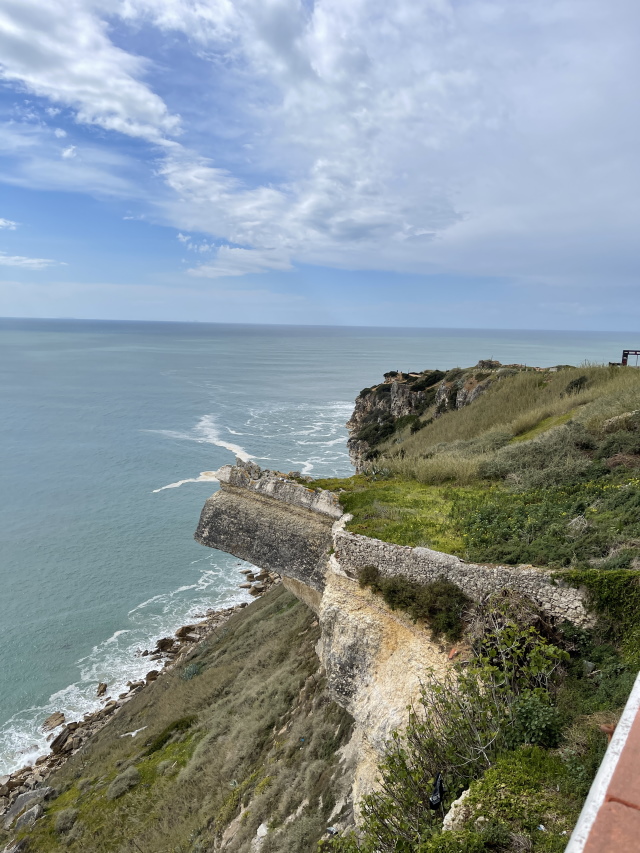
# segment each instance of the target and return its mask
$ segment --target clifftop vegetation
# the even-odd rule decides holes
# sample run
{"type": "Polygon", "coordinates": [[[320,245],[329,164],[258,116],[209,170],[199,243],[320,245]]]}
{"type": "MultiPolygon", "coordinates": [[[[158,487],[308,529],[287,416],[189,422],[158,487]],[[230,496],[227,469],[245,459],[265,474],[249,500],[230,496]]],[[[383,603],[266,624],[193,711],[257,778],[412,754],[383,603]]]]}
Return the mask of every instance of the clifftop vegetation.
{"type": "Polygon", "coordinates": [[[348,529],[400,544],[428,546],[482,562],[582,568],[628,568],[640,563],[640,372],[632,369],[589,367],[539,371],[524,371],[501,376],[469,405],[437,415],[433,406],[407,424],[400,415],[392,435],[380,443],[363,474],[344,480],[319,480],[316,485],[339,490],[342,505],[355,516],[348,529]]]}
{"type": "Polygon", "coordinates": [[[493,851],[563,851],[606,746],[605,732],[612,730],[640,664],[640,371],[587,366],[548,371],[520,370],[484,377],[478,369],[445,375],[428,407],[390,420],[384,413],[387,433],[365,451],[364,471],[353,478],[316,483],[338,491],[343,507],[353,515],[349,530],[400,544],[429,546],[480,562],[535,565],[561,569],[564,581],[587,588],[595,620],[592,630],[578,630],[567,623],[552,624],[508,591],[481,605],[460,602],[448,591],[434,617],[424,607],[433,605],[434,591],[419,592],[390,578],[382,582],[367,569],[360,577],[391,605],[433,622],[432,628],[462,633],[462,659],[445,678],[435,676],[425,686],[421,702],[412,710],[406,730],[393,737],[380,768],[381,788],[365,800],[361,831],[328,843],[338,853],[441,853],[493,851]],[[438,773],[446,786],[435,808],[429,797],[438,790],[438,773]],[[483,390],[469,403],[470,376],[483,390]],[[463,790],[464,797],[443,824],[443,816],[463,790]]]}

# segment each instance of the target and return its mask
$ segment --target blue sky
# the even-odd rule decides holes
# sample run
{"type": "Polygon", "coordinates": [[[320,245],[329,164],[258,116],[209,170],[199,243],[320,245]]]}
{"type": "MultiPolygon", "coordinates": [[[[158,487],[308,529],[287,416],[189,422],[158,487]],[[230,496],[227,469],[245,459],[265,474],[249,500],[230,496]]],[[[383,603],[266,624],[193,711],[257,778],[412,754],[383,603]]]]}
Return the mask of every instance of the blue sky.
{"type": "Polygon", "coordinates": [[[639,322],[640,149],[640,4],[631,0],[320,0],[4,0],[0,9],[0,315],[12,316],[466,327],[634,330],[639,322]]]}

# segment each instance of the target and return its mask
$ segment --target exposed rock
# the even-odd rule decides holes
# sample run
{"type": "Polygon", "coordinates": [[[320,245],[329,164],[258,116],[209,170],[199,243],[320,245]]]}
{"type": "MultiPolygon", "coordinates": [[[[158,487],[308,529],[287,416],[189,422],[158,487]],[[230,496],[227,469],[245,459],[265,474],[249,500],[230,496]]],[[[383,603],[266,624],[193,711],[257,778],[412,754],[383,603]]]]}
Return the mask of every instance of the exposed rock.
{"type": "Polygon", "coordinates": [[[12,842],[4,848],[3,853],[25,853],[29,848],[29,842],[28,838],[24,838],[17,842],[12,842]]]}
{"type": "Polygon", "coordinates": [[[145,682],[150,683],[154,681],[158,678],[160,674],[158,670],[152,670],[147,673],[145,677],[145,682]]]}
{"type": "Polygon", "coordinates": [[[196,625],[187,625],[181,627],[175,632],[175,636],[179,639],[185,638],[196,630],[196,625]]]}
{"type": "Polygon", "coordinates": [[[50,731],[65,723],[65,717],[64,713],[60,712],[53,712],[44,722],[42,726],[43,731],[50,731]]]}
{"type": "Polygon", "coordinates": [[[36,790],[20,794],[11,806],[4,816],[4,826],[5,830],[10,830],[15,820],[27,810],[58,794],[52,787],[41,787],[36,790]]]}
{"type": "Polygon", "coordinates": [[[31,808],[23,813],[16,822],[15,829],[17,831],[32,827],[35,823],[44,813],[44,809],[40,804],[36,804],[31,808]]]}
{"type": "Polygon", "coordinates": [[[222,488],[207,501],[203,509],[195,537],[202,544],[228,551],[263,568],[296,578],[320,591],[323,587],[326,559],[332,545],[331,525],[342,513],[337,497],[329,492],[321,490],[314,491],[264,471],[257,480],[250,480],[244,469],[226,466],[216,473],[222,488]]]}
{"type": "Polygon", "coordinates": [[[70,735],[70,731],[66,726],[57,736],[51,743],[51,750],[54,754],[62,751],[70,735]]]}
{"type": "Polygon", "coordinates": [[[469,788],[461,794],[459,798],[452,803],[449,810],[444,818],[442,826],[442,831],[450,831],[462,828],[469,819],[472,812],[471,807],[465,802],[470,792],[469,788]]]}
{"type": "Polygon", "coordinates": [[[101,697],[105,695],[107,690],[108,685],[105,683],[101,682],[98,686],[96,696],[101,697]]]}
{"type": "Polygon", "coordinates": [[[171,637],[160,638],[156,643],[156,649],[161,652],[165,652],[170,650],[174,647],[175,643],[175,638],[171,637]]]}

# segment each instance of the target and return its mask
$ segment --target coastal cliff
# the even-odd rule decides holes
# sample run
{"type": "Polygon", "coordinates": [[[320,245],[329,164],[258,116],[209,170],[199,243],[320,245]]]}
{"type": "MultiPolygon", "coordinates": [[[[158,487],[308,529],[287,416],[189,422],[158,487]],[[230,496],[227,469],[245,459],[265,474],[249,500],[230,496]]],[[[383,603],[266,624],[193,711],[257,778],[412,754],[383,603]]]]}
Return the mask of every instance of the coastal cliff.
{"type": "Polygon", "coordinates": [[[640,478],[640,374],[603,369],[506,369],[483,362],[467,371],[386,376],[380,394],[365,388],[350,424],[369,430],[379,467],[346,479],[312,480],[239,460],[216,471],[221,488],[205,502],[195,536],[200,543],[246,559],[260,570],[242,569],[253,603],[216,614],[157,643],[172,660],[92,717],[55,730],[56,753],[0,782],[6,852],[79,853],[309,853],[319,848],[337,853],[393,852],[401,841],[407,853],[498,850],[561,853],[639,666],[637,629],[640,619],[640,478]],[[380,439],[378,397],[394,428],[380,439]],[[430,805],[440,772],[447,785],[437,811],[430,805]]]}
{"type": "Polygon", "coordinates": [[[311,489],[277,472],[267,471],[238,459],[235,467],[226,466],[217,473],[222,488],[205,503],[195,537],[202,545],[225,550],[282,575],[284,585],[319,615],[320,633],[317,651],[332,699],[347,711],[354,720],[353,744],[357,758],[352,791],[356,812],[363,796],[375,789],[377,767],[391,733],[407,721],[407,707],[417,703],[421,686],[431,672],[446,670],[451,644],[433,640],[426,624],[413,622],[406,614],[388,607],[381,598],[359,584],[359,573],[366,567],[375,567],[383,575],[401,577],[424,584],[443,577],[455,583],[472,601],[483,602],[498,590],[512,589],[527,597],[551,619],[585,626],[591,623],[582,592],[570,586],[550,572],[537,569],[473,564],[433,549],[405,547],[348,532],[344,528],[351,517],[341,509],[336,495],[321,489],[311,489]]]}
{"type": "Polygon", "coordinates": [[[446,372],[435,370],[408,373],[393,371],[385,373],[383,382],[364,389],[358,395],[352,415],[346,425],[349,431],[348,448],[351,461],[358,473],[376,464],[381,445],[398,438],[409,428],[414,433],[446,412],[454,411],[474,402],[496,382],[523,371],[536,369],[519,364],[503,365],[498,361],[481,359],[475,367],[465,369],[455,368],[446,372]]]}

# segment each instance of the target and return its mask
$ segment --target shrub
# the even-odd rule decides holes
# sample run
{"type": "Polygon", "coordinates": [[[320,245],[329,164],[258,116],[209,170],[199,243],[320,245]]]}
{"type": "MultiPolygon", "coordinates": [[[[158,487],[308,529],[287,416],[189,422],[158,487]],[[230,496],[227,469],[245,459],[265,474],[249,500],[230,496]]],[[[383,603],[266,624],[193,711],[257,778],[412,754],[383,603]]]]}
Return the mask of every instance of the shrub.
{"type": "Polygon", "coordinates": [[[454,584],[442,576],[431,583],[420,584],[400,576],[384,577],[375,566],[367,566],[360,571],[359,582],[362,587],[368,586],[373,591],[382,595],[383,599],[391,608],[405,610],[413,620],[423,619],[429,624],[433,638],[443,635],[450,641],[455,641],[461,637],[463,626],[462,614],[470,603],[470,599],[454,584]]]}
{"type": "Polygon", "coordinates": [[[107,789],[106,796],[108,800],[114,800],[122,796],[135,786],[140,782],[140,775],[138,771],[135,767],[131,766],[121,774],[115,777],[107,789]]]}
{"type": "Polygon", "coordinates": [[[570,394],[576,394],[583,390],[588,381],[588,377],[585,375],[581,375],[571,380],[566,386],[565,393],[570,394]]]}
{"type": "MultiPolygon", "coordinates": [[[[513,624],[495,632],[494,643],[501,666],[479,659],[466,668],[454,667],[441,676],[432,674],[424,686],[419,706],[411,710],[406,731],[393,735],[380,768],[381,787],[363,800],[363,839],[359,843],[354,837],[342,840],[332,849],[345,852],[353,850],[381,853],[476,849],[472,847],[448,846],[449,840],[435,841],[443,814],[430,808],[429,799],[437,772],[443,774],[448,804],[473,780],[479,779],[512,744],[521,740],[551,742],[557,735],[557,724],[547,691],[540,687],[532,689],[529,684],[551,684],[564,653],[530,629],[519,629],[513,624]]],[[[509,803],[487,816],[494,821],[511,820],[509,803]]],[[[533,764],[548,767],[548,759],[539,751],[525,754],[532,757],[533,764]]],[[[555,771],[564,772],[559,759],[551,759],[555,771]]],[[[501,780],[491,783],[497,788],[501,780]]]]}
{"type": "Polygon", "coordinates": [[[186,732],[197,720],[197,716],[192,715],[181,718],[168,725],[160,734],[151,741],[144,754],[145,756],[149,756],[161,749],[171,738],[174,734],[186,732]]]}
{"type": "Polygon", "coordinates": [[[66,808],[57,813],[55,821],[55,831],[59,834],[65,834],[69,832],[73,826],[79,814],[78,810],[73,808],[66,808]]]}
{"type": "Polygon", "coordinates": [[[204,668],[204,664],[201,662],[191,662],[184,667],[180,674],[182,680],[188,681],[197,676],[201,674],[204,668]]]}

